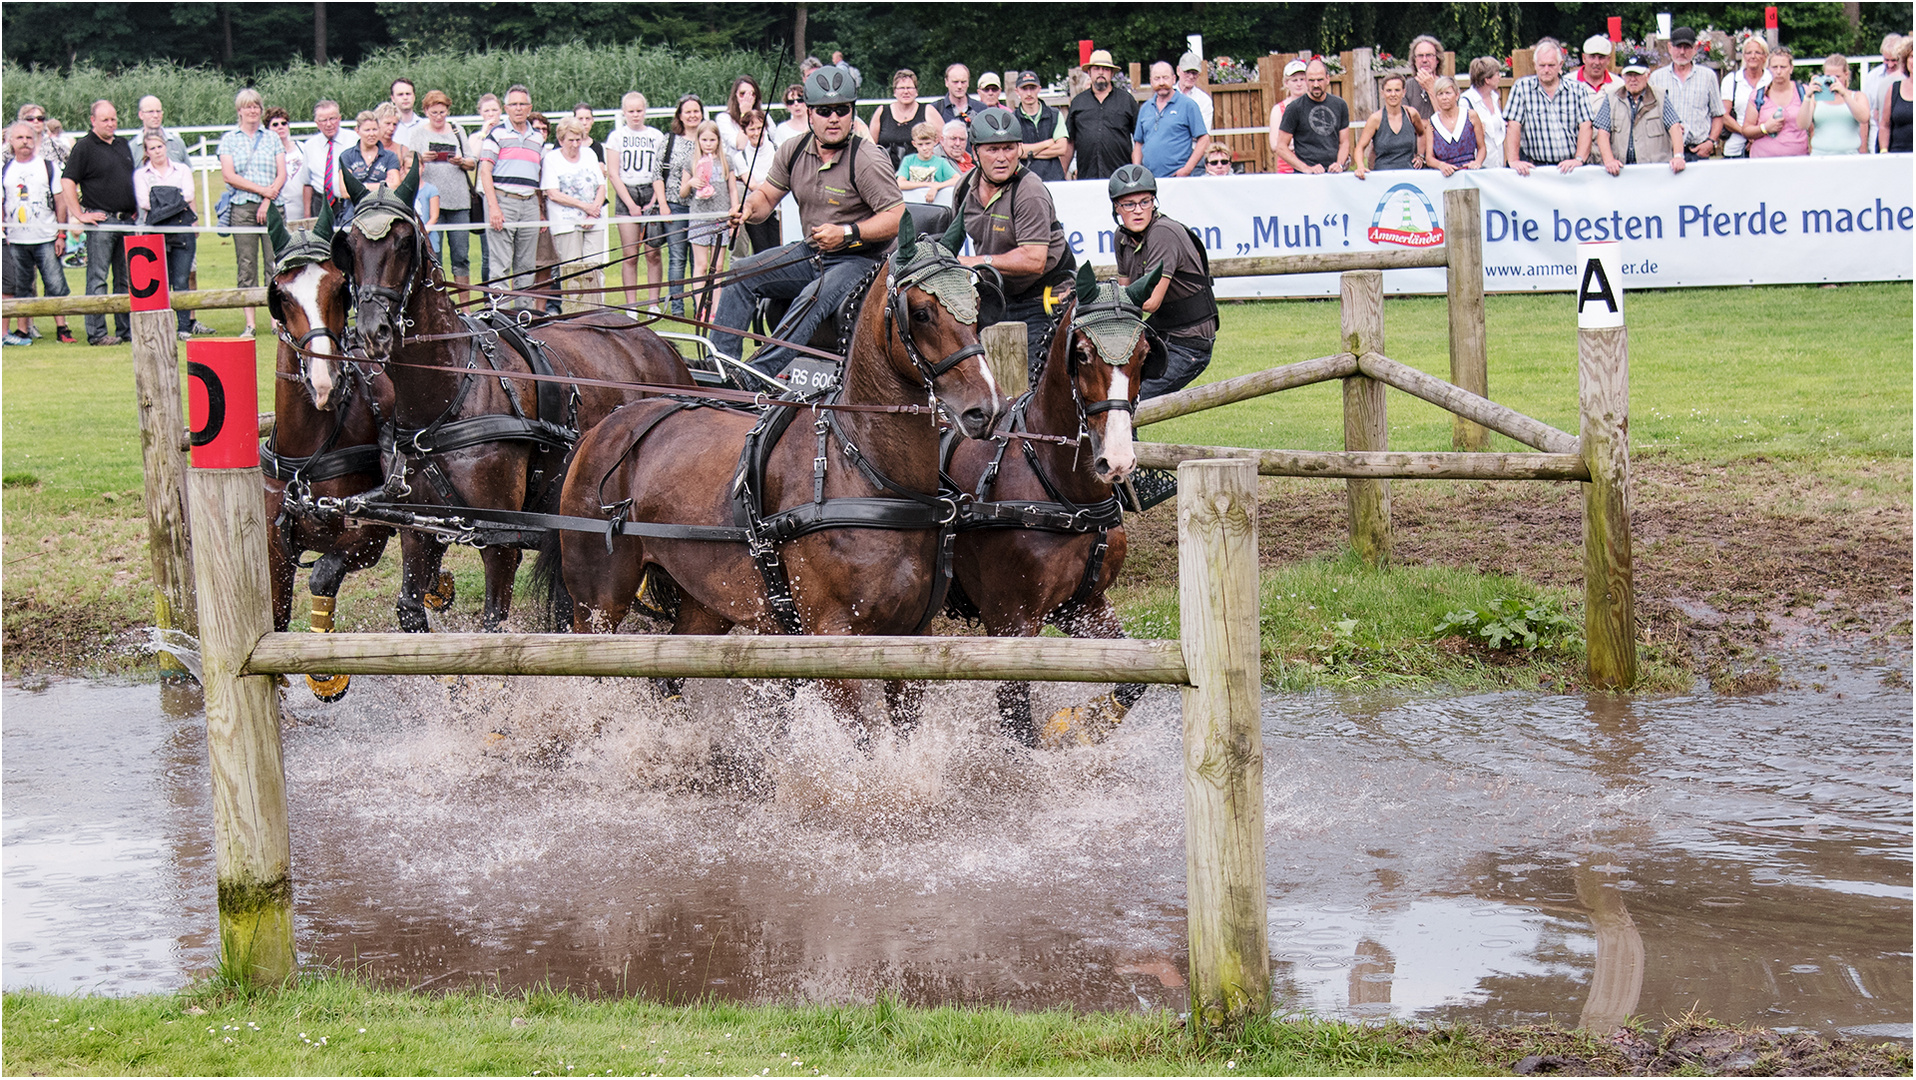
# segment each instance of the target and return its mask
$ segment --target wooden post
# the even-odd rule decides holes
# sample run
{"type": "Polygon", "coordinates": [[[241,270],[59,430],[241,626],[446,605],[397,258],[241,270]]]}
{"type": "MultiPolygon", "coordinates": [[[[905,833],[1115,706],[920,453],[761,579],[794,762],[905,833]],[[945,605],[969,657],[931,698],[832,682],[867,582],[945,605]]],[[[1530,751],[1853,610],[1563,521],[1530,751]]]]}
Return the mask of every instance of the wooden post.
{"type": "MultiPolygon", "coordinates": [[[[1381,271],[1348,271],[1341,276],[1341,322],[1345,350],[1360,358],[1367,352],[1384,352],[1381,271]]],[[[1366,563],[1375,567],[1388,563],[1391,553],[1389,480],[1347,479],[1347,500],[1352,547],[1366,563]]],[[[1345,445],[1346,451],[1384,451],[1388,449],[1388,430],[1384,384],[1361,374],[1343,378],[1345,445]]]]}
{"type": "Polygon", "coordinates": [[[271,676],[241,674],[254,647],[271,628],[266,524],[254,422],[255,380],[252,342],[205,341],[189,352],[210,375],[197,376],[203,384],[218,385],[238,424],[210,414],[190,472],[195,568],[197,572],[202,673],[213,800],[222,972],[232,978],[257,983],[282,983],[296,976],[287,806],[275,686],[271,676]]]}
{"type": "Polygon", "coordinates": [[[983,329],[978,337],[985,350],[987,361],[1001,393],[1008,399],[1017,397],[1029,389],[1029,352],[1027,326],[1022,322],[999,322],[983,329]]]}
{"type": "Polygon", "coordinates": [[[1241,460],[1188,461],[1178,466],[1181,635],[1190,684],[1183,691],[1190,1006],[1192,1030],[1200,1034],[1269,1010],[1271,1004],[1265,866],[1264,763],[1261,739],[1257,546],[1257,479],[1253,463],[1241,460]]]}
{"type": "Polygon", "coordinates": [[[1637,679],[1628,448],[1628,361],[1626,328],[1579,329],[1579,430],[1581,450],[1592,479],[1584,487],[1583,556],[1588,674],[1591,684],[1604,689],[1628,689],[1637,679]]]}
{"type": "MultiPolygon", "coordinates": [[[[1448,256],[1447,287],[1451,384],[1487,399],[1487,360],[1482,251],[1483,227],[1480,190],[1473,187],[1445,191],[1445,248],[1448,256]]],[[[1453,450],[1480,453],[1488,448],[1488,432],[1483,426],[1453,414],[1453,450]]]]}
{"type": "Polygon", "coordinates": [[[1350,79],[1351,95],[1348,100],[1351,118],[1354,123],[1361,123],[1380,108],[1379,80],[1371,71],[1373,52],[1368,48],[1360,48],[1344,55],[1349,56],[1347,72],[1350,79]]]}
{"type": "MultiPolygon", "coordinates": [[[[198,627],[192,547],[188,527],[185,479],[188,432],[182,412],[175,315],[171,310],[132,312],[132,353],[143,461],[144,503],[147,517],[149,554],[155,590],[155,626],[197,635],[198,627]]],[[[159,662],[163,679],[185,678],[185,669],[173,655],[161,652],[159,662]]]]}

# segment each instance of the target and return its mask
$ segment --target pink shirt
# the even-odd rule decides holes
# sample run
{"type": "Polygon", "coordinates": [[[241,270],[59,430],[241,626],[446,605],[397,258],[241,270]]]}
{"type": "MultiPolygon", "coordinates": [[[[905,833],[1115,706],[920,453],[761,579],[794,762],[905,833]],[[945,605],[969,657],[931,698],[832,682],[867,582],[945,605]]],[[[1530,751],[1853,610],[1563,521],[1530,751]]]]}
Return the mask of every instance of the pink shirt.
{"type": "Polygon", "coordinates": [[[1755,139],[1750,145],[1749,155],[1752,159],[1788,156],[1806,156],[1809,152],[1809,134],[1797,125],[1796,116],[1802,100],[1801,91],[1792,83],[1790,98],[1786,100],[1765,90],[1765,99],[1759,109],[1759,122],[1774,134],[1755,139]]]}
{"type": "Polygon", "coordinates": [[[136,170],[133,177],[138,208],[143,213],[150,209],[150,192],[155,185],[172,186],[181,189],[188,203],[192,203],[194,185],[192,170],[185,165],[169,160],[167,172],[157,173],[150,162],[144,163],[136,170]]]}

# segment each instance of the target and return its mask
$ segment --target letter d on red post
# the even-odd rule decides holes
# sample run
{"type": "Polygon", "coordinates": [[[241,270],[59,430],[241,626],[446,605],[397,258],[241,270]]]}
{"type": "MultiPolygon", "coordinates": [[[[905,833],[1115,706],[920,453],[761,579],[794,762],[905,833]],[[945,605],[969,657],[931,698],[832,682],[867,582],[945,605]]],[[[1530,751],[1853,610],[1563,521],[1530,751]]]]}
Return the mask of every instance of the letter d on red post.
{"type": "Polygon", "coordinates": [[[125,240],[131,311],[136,312],[169,310],[170,298],[164,235],[133,235],[125,240]]]}
{"type": "Polygon", "coordinates": [[[238,339],[203,339],[188,342],[188,422],[191,433],[191,465],[196,468],[223,469],[249,468],[258,466],[257,381],[257,355],[254,341],[238,339]]]}

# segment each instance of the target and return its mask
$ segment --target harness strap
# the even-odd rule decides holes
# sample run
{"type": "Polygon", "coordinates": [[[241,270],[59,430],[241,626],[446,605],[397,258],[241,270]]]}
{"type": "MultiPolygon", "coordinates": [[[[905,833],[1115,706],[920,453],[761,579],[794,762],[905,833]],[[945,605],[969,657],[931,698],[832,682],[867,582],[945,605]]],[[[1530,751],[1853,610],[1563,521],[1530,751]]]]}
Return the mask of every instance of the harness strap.
{"type": "Polygon", "coordinates": [[[530,441],[551,449],[568,449],[578,434],[572,430],[550,422],[503,414],[488,414],[446,422],[410,432],[395,432],[388,449],[412,457],[444,453],[494,441],[530,441]]]}
{"type": "Polygon", "coordinates": [[[263,474],[268,478],[285,481],[303,480],[311,484],[362,473],[381,474],[380,448],[375,444],[366,444],[299,457],[282,455],[273,450],[269,442],[259,449],[263,474]]]}

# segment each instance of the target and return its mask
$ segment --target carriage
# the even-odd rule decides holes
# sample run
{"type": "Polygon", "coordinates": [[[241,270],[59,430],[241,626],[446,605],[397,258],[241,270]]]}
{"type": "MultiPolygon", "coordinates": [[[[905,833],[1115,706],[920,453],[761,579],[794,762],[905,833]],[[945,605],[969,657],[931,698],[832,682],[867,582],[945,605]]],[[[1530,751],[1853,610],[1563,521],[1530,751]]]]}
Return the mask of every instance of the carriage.
{"type": "MultiPolygon", "coordinates": [[[[1036,634],[1048,620],[1078,635],[1122,635],[1105,593],[1123,560],[1122,514],[1111,486],[1133,470],[1129,420],[1146,368],[1164,355],[1137,306],[1138,289],[1098,284],[1085,268],[1038,383],[1014,404],[1000,394],[978,340],[994,289],[955,259],[961,236],[919,236],[907,216],[900,240],[838,313],[835,350],[795,344],[823,385],[794,386],[717,355],[698,334],[655,330],[617,309],[534,319],[491,303],[469,312],[453,300],[409,203],[416,174],[391,191],[348,183],[357,208],[352,225],[333,233],[325,216],[309,232],[275,234],[283,257],[269,292],[280,334],[276,432],[266,451],[276,624],[284,630],[290,615],[294,558],[315,550],[315,629],[328,629],[339,578],[376,561],[393,532],[400,534],[404,577],[396,606],[402,630],[427,631],[427,608],[450,598],[439,564],[450,542],[478,546],[487,579],[482,625],[497,630],[506,618],[522,553],[537,549],[551,617],[576,632],[612,632],[634,607],[684,633],[716,633],[737,624],[772,633],[918,633],[943,611],[982,621],[990,634],[1036,634]]],[[[1001,718],[1010,734],[1029,745],[1040,740],[1022,687],[1000,690],[1001,718]]],[[[1113,723],[1136,694],[1123,688],[1076,719],[1113,723]]],[[[911,688],[891,688],[895,722],[910,723],[911,688]]],[[[849,719],[850,687],[827,684],[827,697],[849,719]]],[[[336,698],[346,684],[315,675],[315,693],[336,698]]]]}

